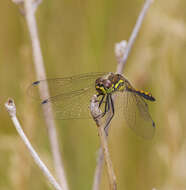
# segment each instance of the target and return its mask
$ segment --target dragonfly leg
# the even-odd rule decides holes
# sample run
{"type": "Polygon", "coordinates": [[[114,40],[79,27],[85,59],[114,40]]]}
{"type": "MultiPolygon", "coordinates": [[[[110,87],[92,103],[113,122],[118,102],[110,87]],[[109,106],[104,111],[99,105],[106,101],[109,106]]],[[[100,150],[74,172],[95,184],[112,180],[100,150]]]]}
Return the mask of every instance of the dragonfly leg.
{"type": "MultiPolygon", "coordinates": [[[[108,111],[108,97],[107,95],[104,109],[104,112],[97,116],[100,117],[104,117],[105,115],[108,111]]],[[[102,104],[104,99],[105,99],[105,95],[103,95],[99,103],[99,108],[100,108],[102,104]]],[[[98,94],[98,96],[99,96],[99,95],[98,94]]]]}
{"type": "Polygon", "coordinates": [[[115,112],[114,103],[111,95],[108,95],[108,104],[109,110],[111,105],[111,112],[112,110],[110,117],[108,119],[104,128],[106,134],[108,137],[108,133],[109,125],[113,117],[115,112]]]}
{"type": "MultiPolygon", "coordinates": [[[[109,107],[108,103],[109,105],[109,99],[107,94],[105,105],[104,111],[101,115],[101,117],[104,117],[105,115],[108,111],[108,105],[109,107]]],[[[105,98],[105,95],[104,96],[105,98]]],[[[102,100],[102,102],[103,102],[103,101],[102,100]]]]}
{"type": "Polygon", "coordinates": [[[105,97],[105,95],[103,95],[101,101],[99,103],[99,109],[102,104],[105,97]]]}
{"type": "Polygon", "coordinates": [[[110,111],[110,99],[109,95],[107,95],[108,97],[108,101],[107,99],[108,103],[108,107],[107,111],[110,111]]]}
{"type": "Polygon", "coordinates": [[[110,95],[111,105],[112,110],[113,114],[113,117],[115,112],[114,103],[112,97],[112,95],[110,95]]]}

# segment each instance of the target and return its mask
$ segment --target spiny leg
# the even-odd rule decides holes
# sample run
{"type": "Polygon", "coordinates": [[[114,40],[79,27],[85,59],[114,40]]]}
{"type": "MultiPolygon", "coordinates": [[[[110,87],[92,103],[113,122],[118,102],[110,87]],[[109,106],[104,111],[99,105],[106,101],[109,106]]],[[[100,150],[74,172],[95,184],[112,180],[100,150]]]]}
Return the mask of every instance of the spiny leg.
{"type": "Polygon", "coordinates": [[[109,103],[109,99],[107,94],[106,99],[104,111],[101,116],[102,117],[104,117],[107,112],[109,111],[109,106],[110,108],[109,103]]]}
{"type": "Polygon", "coordinates": [[[112,111],[111,115],[108,119],[107,121],[104,129],[107,136],[108,136],[108,133],[109,125],[113,117],[115,112],[114,103],[112,97],[112,95],[108,95],[108,103],[109,105],[108,106],[110,111],[110,105],[111,107],[111,111],[112,111]]]}
{"type": "Polygon", "coordinates": [[[110,96],[111,104],[113,115],[114,117],[115,111],[113,99],[111,94],[110,96]]]}
{"type": "Polygon", "coordinates": [[[105,97],[105,95],[103,95],[99,103],[99,109],[102,104],[105,97]]]}
{"type": "Polygon", "coordinates": [[[108,97],[108,110],[107,111],[111,110],[110,109],[110,97],[109,96],[111,95],[107,95],[108,97]]]}
{"type": "MultiPolygon", "coordinates": [[[[100,117],[104,117],[104,116],[108,110],[107,106],[108,108],[108,96],[106,96],[106,100],[104,110],[104,112],[97,116],[100,117]]],[[[105,95],[102,95],[102,97],[99,103],[99,109],[103,103],[104,98],[105,100],[105,95]]],[[[96,96],[98,97],[101,95],[99,94],[96,96]]]]}

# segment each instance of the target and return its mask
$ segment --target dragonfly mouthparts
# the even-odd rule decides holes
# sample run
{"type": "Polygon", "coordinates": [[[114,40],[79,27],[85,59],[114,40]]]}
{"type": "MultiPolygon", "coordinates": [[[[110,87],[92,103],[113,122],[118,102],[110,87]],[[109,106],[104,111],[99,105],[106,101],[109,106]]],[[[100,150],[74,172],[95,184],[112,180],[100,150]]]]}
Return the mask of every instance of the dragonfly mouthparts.
{"type": "Polygon", "coordinates": [[[99,108],[102,112],[101,117],[107,116],[102,120],[107,123],[105,123],[106,131],[114,115],[120,115],[123,120],[124,118],[124,124],[130,128],[138,135],[146,139],[151,139],[154,135],[156,126],[149,112],[148,106],[146,100],[155,101],[155,99],[151,93],[144,91],[135,89],[130,83],[123,75],[111,73],[88,73],[74,76],[41,80],[38,80],[34,82],[29,86],[28,91],[32,97],[40,100],[40,104],[46,108],[50,103],[54,110],[56,118],[63,119],[80,119],[90,118],[90,101],[94,93],[96,93],[99,108]],[[38,92],[43,89],[46,90],[47,85],[51,95],[47,94],[40,96],[38,92]],[[112,94],[114,97],[114,102],[113,99],[112,94]]]}

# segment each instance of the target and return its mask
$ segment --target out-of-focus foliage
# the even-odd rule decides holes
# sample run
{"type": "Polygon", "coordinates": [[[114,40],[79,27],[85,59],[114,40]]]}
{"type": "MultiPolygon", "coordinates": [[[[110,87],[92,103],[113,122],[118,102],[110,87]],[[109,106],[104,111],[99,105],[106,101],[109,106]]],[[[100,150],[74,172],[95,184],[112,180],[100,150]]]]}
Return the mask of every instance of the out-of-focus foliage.
{"type": "MultiPolygon", "coordinates": [[[[149,142],[138,137],[129,129],[123,126],[119,120],[113,119],[109,137],[109,146],[118,183],[118,189],[137,190],[149,190],[155,188],[159,190],[186,190],[186,132],[184,128],[186,124],[186,103],[185,99],[186,89],[185,85],[186,77],[186,0],[172,1],[167,0],[161,1],[156,0],[149,10],[127,63],[124,73],[137,88],[151,91],[158,101],[149,104],[149,109],[157,125],[156,136],[149,142]]],[[[144,1],[140,0],[117,0],[96,0],[78,1],[72,0],[54,1],[44,0],[36,13],[40,39],[48,77],[66,76],[90,72],[116,71],[116,63],[114,52],[114,43],[129,38],[144,1]]],[[[51,152],[44,121],[38,109],[38,103],[31,99],[26,93],[26,88],[35,78],[30,42],[26,23],[24,18],[20,13],[17,7],[10,0],[1,1],[0,13],[0,104],[0,190],[13,190],[50,189],[50,187],[30,156],[17,134],[3,105],[8,97],[14,98],[17,106],[17,112],[26,133],[34,146],[50,169],[54,172],[52,162],[51,152]]],[[[57,129],[70,188],[76,190],[86,190],[91,189],[96,161],[96,155],[99,145],[99,140],[94,122],[90,120],[73,120],[71,121],[57,121],[57,129]]],[[[108,179],[104,170],[101,190],[108,190],[108,179]]]]}

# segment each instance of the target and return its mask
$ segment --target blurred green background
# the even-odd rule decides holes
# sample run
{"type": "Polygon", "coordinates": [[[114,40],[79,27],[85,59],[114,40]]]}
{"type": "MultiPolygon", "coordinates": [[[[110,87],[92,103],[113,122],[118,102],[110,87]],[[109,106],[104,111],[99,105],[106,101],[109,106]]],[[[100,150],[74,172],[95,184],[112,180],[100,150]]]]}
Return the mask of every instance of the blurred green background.
{"type": "MultiPolygon", "coordinates": [[[[157,101],[148,105],[157,126],[155,137],[149,141],[137,137],[131,130],[125,127],[117,120],[112,121],[109,139],[109,146],[114,167],[116,173],[119,190],[150,190],[154,188],[158,190],[186,190],[186,132],[184,128],[186,124],[185,96],[186,92],[185,82],[186,78],[186,0],[171,1],[167,0],[161,1],[155,0],[149,10],[126,65],[124,73],[136,88],[150,91],[155,96],[157,101]]],[[[69,0],[55,1],[43,0],[36,14],[41,45],[48,77],[61,77],[90,72],[116,71],[117,63],[114,52],[114,44],[124,39],[128,40],[144,2],[143,0],[85,0],[69,0]]],[[[52,189],[34,162],[18,135],[3,105],[8,97],[13,97],[17,106],[17,113],[27,135],[45,163],[54,172],[50,147],[46,128],[42,115],[38,113],[38,103],[32,100],[26,93],[26,89],[32,81],[36,80],[32,56],[32,51],[27,26],[24,18],[20,13],[17,6],[10,1],[11,0],[1,1],[0,12],[0,123],[0,190],[15,190],[52,189]]],[[[69,185],[71,190],[89,190],[92,186],[97,153],[99,146],[99,140],[95,123],[90,120],[69,120],[64,121],[57,121],[57,130],[69,185]]],[[[104,170],[101,186],[101,190],[108,190],[108,178],[104,170]]]]}

